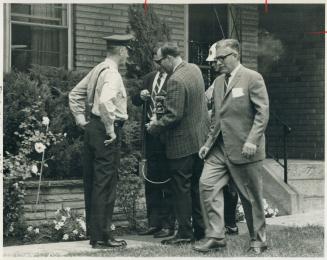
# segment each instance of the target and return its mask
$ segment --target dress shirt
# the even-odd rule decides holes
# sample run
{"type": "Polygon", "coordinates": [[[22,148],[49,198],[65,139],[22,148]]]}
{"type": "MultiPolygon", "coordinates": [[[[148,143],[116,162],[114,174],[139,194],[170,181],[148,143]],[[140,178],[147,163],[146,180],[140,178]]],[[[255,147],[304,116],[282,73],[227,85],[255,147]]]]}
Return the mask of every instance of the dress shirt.
{"type": "Polygon", "coordinates": [[[240,62],[234,69],[231,73],[230,71],[230,75],[229,80],[227,86],[229,86],[235,76],[235,75],[241,66],[240,62]]]}

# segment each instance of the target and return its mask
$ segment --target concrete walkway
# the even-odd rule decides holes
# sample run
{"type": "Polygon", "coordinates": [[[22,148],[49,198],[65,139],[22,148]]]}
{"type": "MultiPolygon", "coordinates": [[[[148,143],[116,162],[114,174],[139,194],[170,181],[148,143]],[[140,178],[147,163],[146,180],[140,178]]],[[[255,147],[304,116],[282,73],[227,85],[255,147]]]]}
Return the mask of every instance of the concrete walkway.
{"type": "MultiPolygon", "coordinates": [[[[79,252],[79,253],[88,252],[93,252],[96,250],[91,248],[88,241],[78,241],[74,242],[60,242],[56,243],[40,244],[16,246],[3,247],[3,257],[17,257],[22,256],[26,257],[41,256],[64,256],[70,253],[79,252]]],[[[293,226],[297,226],[302,227],[308,225],[315,225],[324,226],[324,211],[323,210],[319,211],[314,211],[307,213],[284,216],[272,218],[267,218],[267,225],[293,226]]],[[[144,247],[156,244],[160,244],[161,239],[155,239],[151,236],[145,236],[129,235],[122,237],[128,242],[128,248],[133,248],[144,247]]],[[[243,233],[247,232],[245,224],[240,228],[240,232],[243,233]]]]}

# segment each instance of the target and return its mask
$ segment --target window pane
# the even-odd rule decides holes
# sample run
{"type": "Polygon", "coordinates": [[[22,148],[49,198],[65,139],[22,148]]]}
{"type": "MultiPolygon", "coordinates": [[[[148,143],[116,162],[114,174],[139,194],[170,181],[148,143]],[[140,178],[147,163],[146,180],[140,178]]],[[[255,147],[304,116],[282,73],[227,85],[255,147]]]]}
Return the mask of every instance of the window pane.
{"type": "Polygon", "coordinates": [[[21,70],[26,70],[33,64],[67,68],[68,58],[68,28],[66,27],[67,23],[67,5],[57,4],[12,4],[11,7],[12,48],[12,67],[21,70]]]}
{"type": "Polygon", "coordinates": [[[35,27],[23,25],[18,25],[12,24],[12,67],[13,67],[19,70],[25,70],[29,68],[31,64],[35,64],[58,67],[67,67],[67,31],[50,28],[40,27],[35,27]]]}
{"type": "Polygon", "coordinates": [[[11,13],[12,21],[26,22],[33,23],[37,23],[53,25],[58,25],[67,26],[67,10],[66,5],[58,4],[28,4],[30,5],[24,4],[11,4],[11,13]]]}

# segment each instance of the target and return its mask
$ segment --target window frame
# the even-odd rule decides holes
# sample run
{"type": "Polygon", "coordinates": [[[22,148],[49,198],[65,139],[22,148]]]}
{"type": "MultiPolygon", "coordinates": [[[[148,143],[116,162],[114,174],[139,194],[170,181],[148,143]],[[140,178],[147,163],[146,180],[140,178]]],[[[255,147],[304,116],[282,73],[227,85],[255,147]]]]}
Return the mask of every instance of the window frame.
{"type": "Polygon", "coordinates": [[[4,45],[4,66],[3,68],[5,73],[10,72],[12,67],[11,55],[12,51],[12,24],[16,24],[34,26],[52,28],[63,29],[67,30],[67,44],[68,42],[67,51],[67,66],[68,70],[73,69],[73,36],[72,25],[73,27],[72,18],[72,4],[66,4],[67,10],[67,25],[54,25],[38,23],[17,21],[14,21],[10,18],[12,17],[11,12],[11,4],[7,3],[4,6],[4,37],[3,41],[4,45]]]}

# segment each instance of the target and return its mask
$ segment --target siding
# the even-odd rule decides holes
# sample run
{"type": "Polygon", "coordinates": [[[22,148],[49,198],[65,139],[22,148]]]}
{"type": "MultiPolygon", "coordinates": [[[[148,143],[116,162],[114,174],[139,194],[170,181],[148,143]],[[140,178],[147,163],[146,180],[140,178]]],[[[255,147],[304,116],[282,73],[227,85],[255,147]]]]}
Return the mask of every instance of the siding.
{"type": "MultiPolygon", "coordinates": [[[[88,70],[90,69],[103,60],[106,54],[105,49],[105,42],[102,37],[115,33],[120,34],[125,33],[128,26],[128,4],[75,4],[73,10],[74,22],[74,67],[77,69],[88,70]]],[[[159,17],[169,25],[172,30],[172,40],[177,41],[182,50],[184,50],[184,5],[162,5],[154,4],[153,7],[159,17]]]]}

